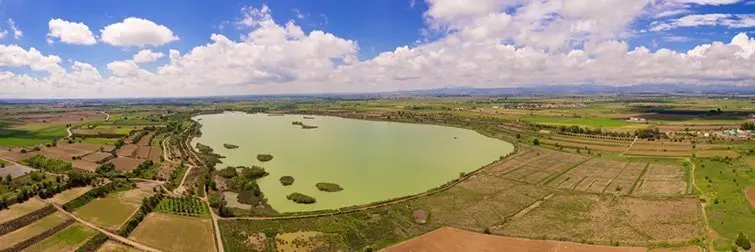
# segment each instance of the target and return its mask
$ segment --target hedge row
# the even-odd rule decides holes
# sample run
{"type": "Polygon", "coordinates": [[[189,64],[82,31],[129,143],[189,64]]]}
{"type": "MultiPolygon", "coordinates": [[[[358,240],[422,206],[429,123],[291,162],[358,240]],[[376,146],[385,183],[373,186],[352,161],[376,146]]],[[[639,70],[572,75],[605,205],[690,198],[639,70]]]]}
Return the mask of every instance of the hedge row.
{"type": "Polygon", "coordinates": [[[133,182],[122,180],[115,180],[107,184],[96,188],[95,188],[63,205],[63,209],[69,212],[78,208],[84,205],[97,198],[105,197],[105,196],[114,191],[119,190],[134,188],[136,186],[133,182]]]}
{"type": "Polygon", "coordinates": [[[47,205],[47,206],[12,220],[8,221],[4,223],[0,224],[0,236],[9,233],[27,225],[47,216],[55,212],[57,210],[51,205],[47,205]]]}
{"type": "Polygon", "coordinates": [[[162,199],[164,197],[163,194],[158,194],[142,199],[142,204],[140,208],[137,213],[133,215],[131,219],[117,232],[124,237],[128,237],[129,235],[150,212],[152,212],[162,199]]]}
{"type": "Polygon", "coordinates": [[[98,250],[108,239],[109,237],[106,235],[102,233],[98,233],[98,234],[91,238],[83,245],[76,250],[76,252],[94,252],[98,250]]]}

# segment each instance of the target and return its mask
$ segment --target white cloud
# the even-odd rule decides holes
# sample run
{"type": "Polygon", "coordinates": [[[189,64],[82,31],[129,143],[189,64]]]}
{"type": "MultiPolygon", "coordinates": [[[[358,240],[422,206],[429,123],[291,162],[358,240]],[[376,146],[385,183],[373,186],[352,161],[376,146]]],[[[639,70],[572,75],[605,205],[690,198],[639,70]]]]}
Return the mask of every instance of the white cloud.
{"type": "Polygon", "coordinates": [[[8,31],[7,30],[4,30],[0,31],[0,40],[5,39],[7,37],[8,33],[8,31]]]}
{"type": "Polygon", "coordinates": [[[132,60],[137,63],[146,63],[151,62],[163,57],[164,55],[163,53],[159,52],[152,52],[154,51],[147,49],[143,49],[145,50],[140,50],[138,53],[133,56],[132,60]]]}
{"type": "Polygon", "coordinates": [[[88,26],[83,23],[72,22],[60,19],[51,19],[48,23],[49,28],[49,32],[46,36],[53,38],[57,38],[61,42],[69,44],[90,45],[97,43],[94,35],[91,31],[88,26]]]}
{"type": "MultiPolygon", "coordinates": [[[[402,46],[365,61],[358,61],[359,47],[356,42],[320,30],[306,31],[294,22],[276,23],[269,8],[244,8],[237,25],[245,34],[239,38],[231,38],[218,34],[211,34],[209,43],[181,52],[172,49],[165,53],[142,49],[130,59],[108,63],[104,77],[93,65],[74,61],[70,67],[64,69],[58,56],[44,55],[35,49],[0,45],[0,66],[25,67],[48,73],[44,78],[36,74],[17,74],[10,71],[0,71],[0,97],[88,97],[181,96],[280,93],[367,92],[434,88],[451,86],[506,87],[552,84],[564,85],[587,84],[621,85],[666,83],[696,85],[714,84],[751,85],[755,82],[755,40],[742,32],[727,42],[716,42],[700,45],[684,53],[667,49],[651,50],[645,47],[631,48],[624,38],[629,26],[635,19],[647,14],[648,3],[644,1],[610,0],[601,1],[575,0],[492,1],[488,8],[471,7],[465,10],[455,10],[453,0],[430,0],[425,19],[442,33],[439,39],[410,46],[402,46]],[[170,60],[154,69],[143,69],[138,63],[151,62],[162,56],[170,60]],[[617,11],[606,12],[608,6],[617,11]]],[[[689,21],[714,24],[729,22],[714,18],[689,21]]],[[[660,39],[680,41],[682,37],[667,36],[660,39]]]]}
{"type": "Polygon", "coordinates": [[[103,42],[117,46],[130,46],[143,47],[148,45],[159,46],[179,39],[170,29],[165,26],[157,24],[149,20],[133,17],[129,17],[118,23],[111,24],[101,29],[101,38],[103,42]]]}
{"type": "Polygon", "coordinates": [[[22,36],[23,38],[23,32],[17,26],[14,20],[10,18],[9,17],[7,21],[10,28],[13,32],[14,38],[16,39],[20,39],[22,36]]]}
{"type": "Polygon", "coordinates": [[[755,14],[734,14],[712,13],[710,14],[697,14],[689,15],[668,21],[658,23],[652,26],[650,30],[657,31],[669,30],[684,27],[711,26],[722,26],[732,28],[742,28],[755,27],[755,14]]]}

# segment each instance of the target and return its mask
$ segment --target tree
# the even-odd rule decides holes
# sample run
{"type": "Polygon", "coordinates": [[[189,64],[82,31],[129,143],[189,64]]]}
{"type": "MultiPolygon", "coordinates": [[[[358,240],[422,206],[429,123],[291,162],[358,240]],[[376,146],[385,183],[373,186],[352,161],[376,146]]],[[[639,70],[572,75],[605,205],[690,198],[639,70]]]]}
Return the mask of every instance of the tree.
{"type": "Polygon", "coordinates": [[[6,183],[9,184],[12,182],[12,178],[10,174],[7,174],[5,178],[6,183]]]}
{"type": "Polygon", "coordinates": [[[533,140],[533,144],[537,146],[541,145],[540,144],[539,138],[538,140],[537,138],[533,140]]]}
{"type": "Polygon", "coordinates": [[[740,232],[735,240],[735,244],[740,247],[741,247],[746,250],[749,250],[751,247],[751,243],[746,233],[740,232]]]}

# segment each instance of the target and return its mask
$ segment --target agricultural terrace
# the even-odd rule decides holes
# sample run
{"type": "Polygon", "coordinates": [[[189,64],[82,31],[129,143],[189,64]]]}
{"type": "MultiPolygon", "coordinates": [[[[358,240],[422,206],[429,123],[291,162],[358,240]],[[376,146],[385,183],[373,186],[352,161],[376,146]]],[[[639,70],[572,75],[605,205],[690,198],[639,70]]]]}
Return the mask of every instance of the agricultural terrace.
{"type": "Polygon", "coordinates": [[[91,229],[78,223],[75,223],[45,239],[26,249],[29,251],[74,251],[89,240],[91,238],[97,234],[97,231],[91,229]]]}
{"type": "Polygon", "coordinates": [[[168,251],[183,251],[190,252],[194,251],[199,252],[216,251],[212,222],[211,218],[182,216],[170,214],[154,213],[149,214],[129,236],[130,239],[161,250],[168,251]]]}
{"type": "Polygon", "coordinates": [[[35,239],[44,238],[61,229],[64,228],[73,223],[73,220],[64,214],[59,212],[54,213],[46,216],[14,231],[0,236],[0,250],[5,250],[22,249],[30,245],[35,239]]]}

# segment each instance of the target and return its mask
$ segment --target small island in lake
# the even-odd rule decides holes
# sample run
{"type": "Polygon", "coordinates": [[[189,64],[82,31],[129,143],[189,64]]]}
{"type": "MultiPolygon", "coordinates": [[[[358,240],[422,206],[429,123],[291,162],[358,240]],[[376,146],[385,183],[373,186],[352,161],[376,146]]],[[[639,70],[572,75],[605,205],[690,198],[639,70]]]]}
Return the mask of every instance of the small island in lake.
{"type": "Polygon", "coordinates": [[[320,191],[331,192],[335,192],[342,191],[343,189],[340,185],[333,183],[319,182],[321,183],[317,183],[316,186],[320,191]]]}
{"type": "Polygon", "coordinates": [[[302,118],[307,119],[314,119],[316,118],[312,117],[305,116],[302,118]]]}
{"type": "Polygon", "coordinates": [[[285,186],[287,186],[293,184],[294,180],[295,179],[291,176],[282,176],[280,179],[281,184],[285,186]]]}
{"type": "Polygon", "coordinates": [[[262,162],[266,162],[272,160],[273,158],[273,156],[269,154],[258,154],[257,157],[258,160],[262,162]]]}
{"type": "Polygon", "coordinates": [[[293,193],[287,196],[287,200],[288,199],[300,204],[311,204],[316,202],[315,198],[310,196],[305,195],[301,193],[295,192],[297,193],[293,193]]]}
{"type": "Polygon", "coordinates": [[[240,147],[237,145],[232,144],[224,143],[224,147],[227,149],[236,149],[240,147]]]}
{"type": "Polygon", "coordinates": [[[302,122],[298,121],[294,121],[293,120],[292,125],[296,125],[301,126],[302,129],[313,129],[318,128],[317,126],[307,125],[302,122]]]}

